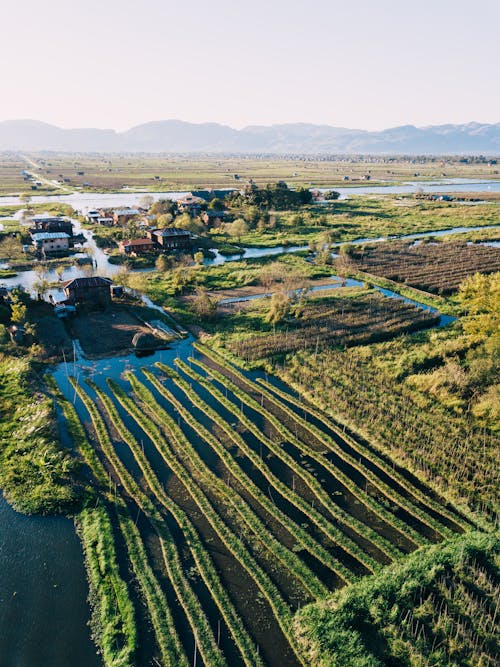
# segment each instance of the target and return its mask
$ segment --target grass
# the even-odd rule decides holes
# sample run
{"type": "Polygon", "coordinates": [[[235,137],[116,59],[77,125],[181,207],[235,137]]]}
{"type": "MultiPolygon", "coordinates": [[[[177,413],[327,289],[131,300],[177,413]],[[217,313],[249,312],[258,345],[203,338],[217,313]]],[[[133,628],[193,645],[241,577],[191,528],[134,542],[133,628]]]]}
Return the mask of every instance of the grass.
{"type": "Polygon", "coordinates": [[[0,433],[2,444],[0,451],[0,487],[9,503],[18,511],[28,514],[45,514],[64,513],[75,510],[81,501],[81,489],[76,479],[78,464],[72,453],[61,445],[57,432],[54,408],[51,400],[44,393],[28,357],[16,357],[0,353],[0,433]]]}
{"type": "Polygon", "coordinates": [[[481,533],[469,533],[437,546],[421,549],[402,562],[337,593],[331,598],[303,609],[294,620],[296,633],[311,663],[320,667],[379,667],[390,664],[412,667],[416,665],[456,665],[473,667],[493,665],[497,662],[500,636],[496,619],[500,589],[500,572],[498,566],[500,543],[498,537],[481,533]]]}

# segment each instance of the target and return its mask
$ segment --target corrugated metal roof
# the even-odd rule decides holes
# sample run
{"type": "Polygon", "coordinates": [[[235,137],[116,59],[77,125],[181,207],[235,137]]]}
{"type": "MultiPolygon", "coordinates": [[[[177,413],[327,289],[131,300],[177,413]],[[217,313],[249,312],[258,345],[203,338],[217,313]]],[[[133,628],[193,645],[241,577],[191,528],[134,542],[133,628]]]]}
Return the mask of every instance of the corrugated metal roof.
{"type": "Polygon", "coordinates": [[[71,237],[67,233],[63,232],[39,232],[32,235],[33,240],[37,242],[39,241],[48,240],[62,239],[64,238],[68,239],[71,237]]]}
{"type": "Polygon", "coordinates": [[[92,277],[86,277],[76,278],[62,283],[63,288],[73,287],[78,289],[80,288],[93,287],[104,286],[108,286],[112,284],[112,280],[98,276],[92,277]]]}
{"type": "Polygon", "coordinates": [[[189,231],[176,228],[164,228],[160,229],[154,230],[154,234],[158,236],[191,236],[189,231]]]}
{"type": "Polygon", "coordinates": [[[113,212],[117,215],[138,215],[141,213],[136,209],[120,209],[118,210],[114,210],[113,212]]]}
{"type": "Polygon", "coordinates": [[[147,238],[143,238],[139,239],[135,239],[127,241],[123,241],[121,245],[126,246],[133,245],[131,246],[148,245],[153,245],[153,241],[151,239],[147,238]]]}

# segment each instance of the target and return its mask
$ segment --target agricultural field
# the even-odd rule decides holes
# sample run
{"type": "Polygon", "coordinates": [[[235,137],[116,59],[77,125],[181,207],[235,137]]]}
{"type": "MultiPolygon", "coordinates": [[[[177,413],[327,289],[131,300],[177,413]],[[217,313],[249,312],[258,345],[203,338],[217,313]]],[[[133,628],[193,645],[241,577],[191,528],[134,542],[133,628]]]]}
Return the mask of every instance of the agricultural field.
{"type": "Polygon", "coordinates": [[[46,180],[60,180],[67,189],[80,188],[97,191],[116,191],[126,187],[162,192],[206,188],[231,188],[252,179],[259,185],[284,180],[292,186],[324,187],[366,184],[368,177],[371,183],[399,182],[448,178],[498,178],[498,167],[484,163],[464,164],[453,158],[374,158],[303,156],[224,156],[116,155],[62,154],[42,153],[23,156],[3,154],[0,165],[4,193],[23,192],[26,187],[20,175],[22,169],[32,170],[46,180]]]}
{"type": "Polygon", "coordinates": [[[203,346],[195,345],[194,357],[177,358],[173,364],[156,363],[139,370],[125,372],[117,381],[98,374],[93,379],[59,380],[75,408],[56,387],[52,390],[74,433],[79,433],[80,450],[109,513],[115,542],[124,544],[128,567],[139,579],[130,594],[144,600],[152,632],[136,641],[162,664],[187,665],[198,659],[207,665],[308,665],[293,629],[293,615],[299,608],[380,569],[420,547],[437,544],[472,528],[470,521],[401,468],[392,465],[368,445],[341,430],[330,419],[319,419],[306,405],[294,406],[292,394],[285,399],[203,346]]]}
{"type": "Polygon", "coordinates": [[[407,242],[401,241],[365,246],[351,256],[354,268],[373,275],[380,276],[424,290],[439,294],[448,294],[456,292],[461,284],[467,277],[477,273],[489,274],[500,270],[500,248],[478,244],[468,244],[462,241],[450,241],[444,243],[424,242],[407,242]]]}
{"type": "Polygon", "coordinates": [[[226,345],[231,352],[245,361],[280,359],[285,355],[302,350],[322,350],[330,348],[350,346],[392,338],[401,334],[436,325],[441,316],[395,299],[389,299],[376,292],[368,291],[345,298],[342,288],[338,297],[315,297],[293,304],[286,295],[277,293],[271,299],[268,307],[260,305],[242,314],[235,328],[248,333],[232,337],[226,345]],[[273,317],[280,318],[278,323],[271,321],[273,317]]]}

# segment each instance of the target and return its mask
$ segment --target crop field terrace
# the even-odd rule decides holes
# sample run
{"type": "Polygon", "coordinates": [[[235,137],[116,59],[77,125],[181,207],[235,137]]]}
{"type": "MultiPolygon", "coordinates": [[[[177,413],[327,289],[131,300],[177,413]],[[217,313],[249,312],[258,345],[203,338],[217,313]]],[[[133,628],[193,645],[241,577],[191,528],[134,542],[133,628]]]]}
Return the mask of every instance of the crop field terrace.
{"type": "Polygon", "coordinates": [[[420,289],[442,294],[449,294],[456,292],[461,282],[469,276],[479,272],[485,274],[493,273],[500,270],[500,248],[477,244],[471,244],[461,241],[450,241],[443,243],[410,243],[402,241],[395,241],[378,245],[366,246],[354,256],[355,267],[365,272],[407,284],[420,289]]]}
{"type": "MultiPolygon", "coordinates": [[[[115,542],[123,546],[120,561],[122,579],[129,581],[133,572],[135,593],[142,599],[150,630],[136,639],[127,630],[128,610],[121,625],[114,620],[122,646],[138,644],[142,655],[166,665],[309,665],[293,631],[293,613],[308,603],[316,601],[424,545],[431,545],[470,529],[469,522],[412,476],[345,432],[283,389],[274,389],[263,379],[243,373],[213,352],[195,343],[191,356],[167,365],[158,362],[135,372],[127,371],[116,381],[96,375],[95,381],[70,378],[64,394],[53,389],[73,437],[108,510],[115,542]]],[[[126,656],[120,664],[135,664],[126,656]]]]}

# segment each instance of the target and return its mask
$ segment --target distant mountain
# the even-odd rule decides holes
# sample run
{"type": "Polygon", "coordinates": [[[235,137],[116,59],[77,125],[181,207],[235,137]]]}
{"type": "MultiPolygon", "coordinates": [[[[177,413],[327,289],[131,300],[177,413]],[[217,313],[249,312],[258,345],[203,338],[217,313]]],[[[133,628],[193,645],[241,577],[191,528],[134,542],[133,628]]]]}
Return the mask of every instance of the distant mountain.
{"type": "Polygon", "coordinates": [[[408,125],[377,131],[357,130],[302,123],[246,127],[240,130],[214,123],[195,124],[177,120],[155,121],[136,126],[124,132],[107,129],[64,129],[34,120],[12,120],[0,122],[0,151],[18,151],[121,152],[177,153],[211,152],[217,153],[273,153],[402,154],[500,154],[500,123],[492,124],[470,123],[458,125],[443,125],[418,128],[408,125]]]}

